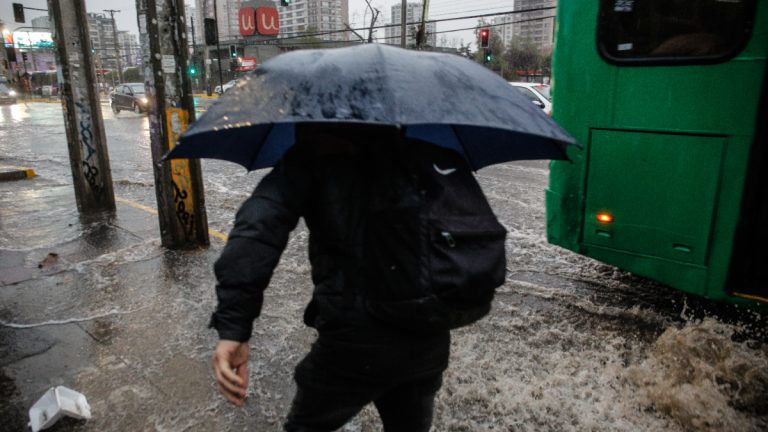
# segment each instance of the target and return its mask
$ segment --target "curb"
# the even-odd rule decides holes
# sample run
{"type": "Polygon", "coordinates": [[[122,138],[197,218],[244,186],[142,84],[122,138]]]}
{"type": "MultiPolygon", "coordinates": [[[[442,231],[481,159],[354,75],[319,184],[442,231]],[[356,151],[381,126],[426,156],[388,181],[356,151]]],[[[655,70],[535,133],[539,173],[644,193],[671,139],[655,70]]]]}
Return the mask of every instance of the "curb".
{"type": "Polygon", "coordinates": [[[34,170],[35,169],[18,167],[7,166],[0,166],[0,181],[20,180],[37,176],[34,170]]]}

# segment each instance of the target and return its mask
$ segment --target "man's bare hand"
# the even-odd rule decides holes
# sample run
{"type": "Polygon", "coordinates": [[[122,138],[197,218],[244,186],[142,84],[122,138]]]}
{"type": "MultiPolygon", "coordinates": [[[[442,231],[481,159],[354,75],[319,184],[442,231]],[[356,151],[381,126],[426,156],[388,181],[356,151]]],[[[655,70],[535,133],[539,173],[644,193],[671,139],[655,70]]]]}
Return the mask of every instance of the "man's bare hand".
{"type": "Polygon", "coordinates": [[[248,383],[248,369],[249,347],[248,342],[240,342],[229,340],[220,340],[217,345],[213,355],[212,361],[218,390],[227,400],[237,406],[243,406],[246,395],[248,383]]]}

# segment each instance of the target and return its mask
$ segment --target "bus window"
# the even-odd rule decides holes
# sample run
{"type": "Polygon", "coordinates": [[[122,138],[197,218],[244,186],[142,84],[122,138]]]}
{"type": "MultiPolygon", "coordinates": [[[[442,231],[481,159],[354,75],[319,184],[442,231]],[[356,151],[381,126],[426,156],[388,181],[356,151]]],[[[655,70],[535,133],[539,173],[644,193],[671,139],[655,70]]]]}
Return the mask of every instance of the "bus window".
{"type": "Polygon", "coordinates": [[[756,4],[755,0],[601,0],[597,39],[599,53],[611,64],[684,64],[721,62],[733,57],[745,46],[751,34],[756,4]]]}

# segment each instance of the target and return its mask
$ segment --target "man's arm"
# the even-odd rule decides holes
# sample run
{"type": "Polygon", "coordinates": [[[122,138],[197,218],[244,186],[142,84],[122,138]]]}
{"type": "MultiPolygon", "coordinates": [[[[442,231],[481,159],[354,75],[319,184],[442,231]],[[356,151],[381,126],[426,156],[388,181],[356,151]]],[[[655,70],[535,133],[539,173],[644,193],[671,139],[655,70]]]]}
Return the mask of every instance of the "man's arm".
{"type": "Polygon", "coordinates": [[[217,330],[221,339],[244,342],[251,337],[253,320],[260,315],[265,290],[289,238],[289,234],[297,226],[303,203],[303,190],[288,178],[287,160],[278,164],[259,184],[250,198],[246,200],[237,213],[234,228],[230,233],[228,242],[214,267],[217,283],[218,305],[209,325],[217,330]]]}

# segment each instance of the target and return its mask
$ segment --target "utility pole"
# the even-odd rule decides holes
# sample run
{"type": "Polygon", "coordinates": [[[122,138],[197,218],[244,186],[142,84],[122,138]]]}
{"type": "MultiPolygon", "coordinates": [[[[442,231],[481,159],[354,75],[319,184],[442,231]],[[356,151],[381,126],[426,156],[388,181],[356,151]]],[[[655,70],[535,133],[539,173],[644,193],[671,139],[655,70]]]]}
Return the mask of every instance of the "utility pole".
{"type": "Polygon", "coordinates": [[[223,95],[223,79],[221,62],[221,58],[220,37],[218,15],[217,0],[213,0],[214,8],[214,18],[216,26],[216,42],[217,52],[218,72],[220,83],[219,87],[223,95]]]}
{"type": "MultiPolygon", "coordinates": [[[[211,96],[212,92],[211,83],[210,52],[210,48],[206,40],[206,36],[204,32],[204,46],[203,63],[204,77],[203,81],[206,88],[206,95],[211,96]]],[[[202,14],[204,31],[205,31],[205,19],[209,17],[208,12],[208,8],[209,0],[203,0],[203,10],[202,14]]]]}
{"type": "Polygon", "coordinates": [[[91,41],[84,0],[48,0],[49,14],[53,21],[54,38],[58,63],[63,79],[61,86],[61,95],[68,146],[76,200],[79,211],[85,213],[116,210],[107,145],[103,123],[99,96],[96,90],[91,41]]]}
{"type": "Polygon", "coordinates": [[[188,74],[188,43],[186,37],[184,0],[136,0],[139,31],[147,35],[142,46],[146,92],[152,103],[149,115],[151,147],[162,246],[170,248],[185,248],[205,246],[209,244],[207,217],[204,202],[202,174],[199,159],[185,159],[162,161],[162,157],[175,146],[179,137],[194,119],[195,113],[190,80],[188,74]]]}
{"type": "MultiPolygon", "coordinates": [[[[114,47],[116,52],[117,67],[118,73],[118,80],[121,84],[123,82],[122,69],[120,53],[119,45],[117,36],[116,23],[114,17],[114,12],[120,12],[120,10],[114,10],[110,9],[103,11],[110,14],[112,22],[114,43],[114,47]]],[[[114,73],[113,76],[114,79],[114,73]]]]}
{"type": "MultiPolygon", "coordinates": [[[[197,60],[198,58],[196,45],[195,28],[194,16],[191,16],[192,44],[193,50],[192,63],[196,71],[197,69],[197,60]]],[[[199,91],[199,80],[195,77],[195,84],[193,87],[193,91],[199,91]]],[[[204,77],[206,75],[203,75],[203,79],[204,77]]]]}
{"type": "Polygon", "coordinates": [[[401,47],[404,48],[406,47],[406,22],[407,22],[406,18],[407,0],[402,0],[401,5],[401,47]]]}

